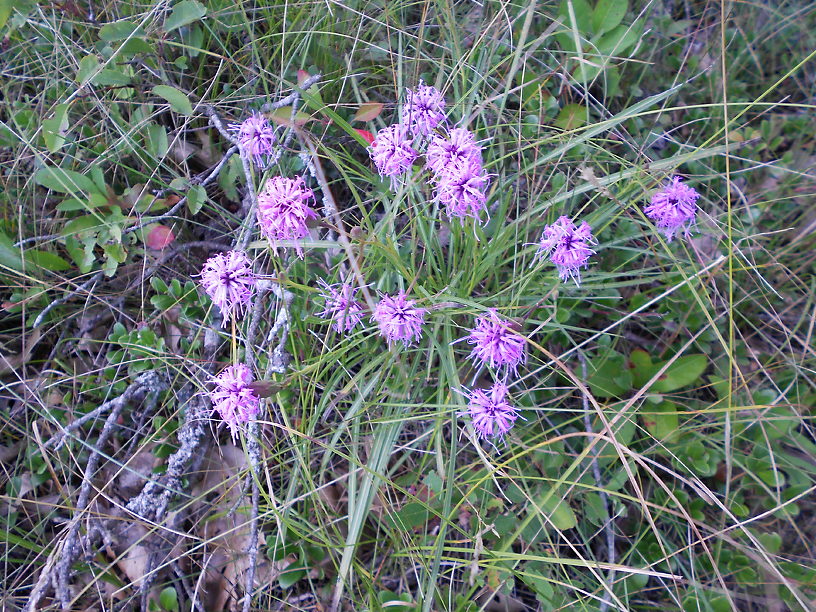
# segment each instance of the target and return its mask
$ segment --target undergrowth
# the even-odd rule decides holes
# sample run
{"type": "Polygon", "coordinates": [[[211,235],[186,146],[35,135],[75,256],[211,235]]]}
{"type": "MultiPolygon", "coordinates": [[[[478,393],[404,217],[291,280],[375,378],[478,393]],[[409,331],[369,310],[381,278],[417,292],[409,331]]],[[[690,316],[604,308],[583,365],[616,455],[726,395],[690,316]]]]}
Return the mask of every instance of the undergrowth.
{"type": "Polygon", "coordinates": [[[0,235],[3,494],[0,499],[4,607],[37,609],[622,610],[808,610],[816,599],[814,383],[814,171],[816,8],[806,1],[741,3],[588,1],[540,2],[321,2],[38,3],[0,0],[2,58],[0,235]],[[446,94],[450,121],[476,133],[491,177],[487,223],[448,222],[435,206],[432,189],[418,172],[395,191],[377,175],[366,150],[367,138],[398,119],[404,92],[422,79],[446,94]],[[287,148],[273,167],[249,172],[255,189],[270,176],[308,176],[326,215],[303,243],[304,257],[272,246],[254,229],[245,168],[216,124],[240,121],[265,105],[287,148]],[[493,444],[477,437],[466,415],[464,388],[489,383],[459,341],[489,307],[520,324],[527,339],[527,360],[509,391],[521,414],[509,435],[493,444]],[[370,321],[342,338],[320,318],[319,281],[339,282],[342,270],[354,270],[369,297],[406,289],[429,311],[423,337],[414,347],[389,348],[370,321]],[[196,278],[206,258],[243,240],[270,287],[256,315],[222,329],[196,278]],[[233,440],[206,404],[210,378],[235,358],[252,361],[265,403],[264,416],[233,440]],[[590,221],[599,243],[579,288],[533,260],[542,229],[562,215],[590,221]],[[651,195],[677,173],[701,192],[696,231],[668,243],[642,212],[651,195]]]}

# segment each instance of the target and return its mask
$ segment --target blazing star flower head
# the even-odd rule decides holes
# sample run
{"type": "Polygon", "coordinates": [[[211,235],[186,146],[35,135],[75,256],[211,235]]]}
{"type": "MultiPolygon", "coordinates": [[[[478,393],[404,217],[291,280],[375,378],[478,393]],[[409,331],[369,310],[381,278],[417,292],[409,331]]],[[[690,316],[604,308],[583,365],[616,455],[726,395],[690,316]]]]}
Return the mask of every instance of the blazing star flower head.
{"type": "Polygon", "coordinates": [[[260,399],[249,385],[255,380],[251,371],[245,364],[235,364],[227,367],[217,376],[212,380],[216,387],[209,393],[214,408],[229,428],[234,441],[240,424],[245,424],[257,416],[260,410],[260,399]]]}
{"type": "Polygon", "coordinates": [[[481,148],[476,142],[475,137],[471,132],[463,128],[455,128],[450,130],[449,137],[445,138],[439,135],[433,135],[428,145],[425,157],[427,166],[438,180],[446,174],[456,169],[458,162],[468,160],[481,167],[482,163],[481,148]]]}
{"type": "Polygon", "coordinates": [[[323,290],[321,294],[325,301],[324,310],[316,315],[322,318],[331,320],[334,328],[338,333],[349,332],[363,319],[363,306],[354,298],[359,290],[348,283],[330,285],[321,279],[318,281],[323,290]]]}
{"type": "Polygon", "coordinates": [[[542,259],[548,256],[559,272],[559,277],[563,282],[571,278],[575,281],[576,285],[580,285],[580,267],[586,267],[589,258],[596,252],[589,246],[597,244],[588,223],[584,221],[577,227],[567,216],[561,216],[556,222],[545,227],[539,243],[539,248],[534,260],[542,259]]]}
{"type": "Polygon", "coordinates": [[[415,306],[415,300],[408,300],[404,291],[394,296],[384,295],[375,308],[372,318],[379,326],[381,334],[390,344],[401,340],[406,347],[419,340],[422,334],[422,327],[427,310],[415,306]]]}
{"type": "Polygon", "coordinates": [[[374,162],[381,177],[390,177],[392,189],[396,189],[398,182],[398,177],[410,169],[418,154],[416,150],[411,146],[411,139],[407,137],[404,126],[397,124],[388,127],[378,132],[374,141],[368,150],[371,158],[374,162]]]}
{"type": "Polygon", "coordinates": [[[272,154],[276,138],[273,127],[261,113],[253,113],[241,123],[230,124],[229,129],[237,133],[239,146],[243,153],[254,160],[257,165],[263,165],[263,157],[272,154]]]}
{"type": "Polygon", "coordinates": [[[489,390],[475,389],[466,392],[466,396],[469,401],[467,413],[471,418],[475,430],[481,438],[494,438],[501,437],[508,433],[513,426],[518,416],[516,408],[506,400],[508,388],[503,382],[497,381],[489,390]]]}
{"type": "MultiPolygon", "coordinates": [[[[314,192],[307,187],[302,177],[292,178],[277,176],[268,180],[258,197],[258,205],[257,214],[262,233],[272,242],[280,240],[299,240],[308,235],[307,219],[319,217],[309,206],[310,201],[314,201],[314,192]]],[[[299,257],[303,258],[303,252],[301,246],[294,246],[299,257]]]]}
{"type": "Polygon", "coordinates": [[[670,242],[681,227],[687,237],[696,217],[697,207],[696,203],[700,195],[695,189],[684,184],[680,177],[674,176],[669,184],[651,197],[651,204],[644,209],[645,214],[651,219],[670,242]]]}
{"type": "Polygon", "coordinates": [[[436,196],[440,204],[444,205],[448,216],[452,219],[457,218],[463,222],[468,217],[480,220],[480,216],[485,207],[487,197],[486,190],[489,181],[479,162],[468,159],[460,159],[453,163],[439,178],[436,188],[436,196]]]}
{"type": "Polygon", "coordinates": [[[414,135],[428,135],[441,123],[445,120],[444,108],[446,104],[444,97],[435,87],[424,85],[421,80],[415,90],[407,90],[404,112],[409,128],[414,135]]]}
{"type": "Polygon", "coordinates": [[[511,323],[499,316],[495,308],[491,308],[485,316],[477,317],[475,326],[467,338],[467,343],[474,346],[471,358],[493,368],[499,368],[506,367],[514,372],[525,360],[525,337],[511,329],[511,323]]]}
{"type": "Polygon", "coordinates": [[[213,256],[206,261],[200,274],[200,283],[204,290],[221,312],[223,317],[222,326],[226,325],[230,316],[242,316],[251,301],[257,281],[256,277],[252,270],[251,263],[243,251],[231,251],[213,256]]]}

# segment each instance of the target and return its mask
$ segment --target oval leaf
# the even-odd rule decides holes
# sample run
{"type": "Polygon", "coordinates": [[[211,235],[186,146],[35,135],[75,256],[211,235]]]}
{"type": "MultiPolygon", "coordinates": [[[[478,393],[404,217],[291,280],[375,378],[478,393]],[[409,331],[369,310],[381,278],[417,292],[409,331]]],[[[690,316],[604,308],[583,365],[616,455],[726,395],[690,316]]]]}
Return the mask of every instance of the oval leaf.
{"type": "Polygon", "coordinates": [[[124,20],[106,24],[102,27],[99,32],[100,39],[106,42],[112,42],[124,40],[132,36],[136,37],[145,35],[144,30],[137,24],[130,21],[124,20]]]}
{"type": "Polygon", "coordinates": [[[90,178],[77,172],[56,167],[44,167],[37,171],[34,178],[36,183],[51,190],[63,193],[75,193],[79,192],[92,193],[98,192],[98,189],[90,178]]]}
{"type": "Polygon", "coordinates": [[[628,0],[599,0],[592,14],[592,24],[594,33],[598,35],[613,29],[621,23],[628,9],[628,0]]]}
{"type": "Polygon", "coordinates": [[[207,9],[201,3],[194,0],[183,0],[174,6],[171,14],[165,22],[164,28],[168,32],[193,22],[200,19],[206,15],[207,9]]]}
{"type": "Polygon", "coordinates": [[[370,121],[379,116],[383,109],[384,104],[376,102],[368,102],[361,105],[351,121],[370,121]]]}
{"type": "Polygon", "coordinates": [[[192,115],[193,109],[188,97],[181,91],[175,88],[165,85],[158,85],[153,88],[154,94],[166,100],[171,106],[173,110],[183,115],[188,116],[192,115]]]}
{"type": "Polygon", "coordinates": [[[162,225],[157,225],[152,228],[147,237],[146,243],[149,248],[159,250],[163,250],[173,242],[175,238],[174,234],[170,228],[162,225]]]}

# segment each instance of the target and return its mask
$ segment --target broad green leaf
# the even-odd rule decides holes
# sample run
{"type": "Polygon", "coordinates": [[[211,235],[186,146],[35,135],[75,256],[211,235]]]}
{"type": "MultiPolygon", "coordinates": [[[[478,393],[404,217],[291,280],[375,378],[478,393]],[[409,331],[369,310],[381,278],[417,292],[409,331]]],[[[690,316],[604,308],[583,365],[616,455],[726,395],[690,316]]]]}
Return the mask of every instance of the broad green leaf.
{"type": "Polygon", "coordinates": [[[206,189],[200,185],[193,185],[189,190],[187,196],[187,206],[192,215],[200,211],[206,201],[206,189]]]}
{"type": "Polygon", "coordinates": [[[558,14],[567,28],[571,29],[576,28],[578,32],[587,35],[591,32],[593,12],[588,0],[562,0],[560,5],[558,14]],[[574,15],[575,21],[572,18],[574,15]]]}
{"type": "MultiPolygon", "coordinates": [[[[564,530],[574,528],[577,524],[577,518],[567,501],[562,498],[561,494],[557,493],[548,497],[549,491],[539,499],[543,500],[536,505],[549,516],[549,520],[558,530],[564,530]]],[[[545,521],[548,525],[550,523],[545,521]]]]}
{"type": "Polygon", "coordinates": [[[23,264],[21,256],[20,249],[14,246],[12,239],[0,230],[0,273],[5,272],[4,268],[9,268],[19,271],[23,269],[23,264]]]}
{"type": "Polygon", "coordinates": [[[153,88],[154,94],[166,100],[170,104],[172,109],[177,112],[186,116],[192,115],[193,109],[188,97],[181,91],[173,87],[165,85],[158,85],[153,88]]]}
{"type": "Polygon", "coordinates": [[[628,0],[599,0],[592,14],[592,29],[595,34],[601,34],[614,28],[620,24],[624,17],[628,9],[628,0]]]}
{"type": "Polygon", "coordinates": [[[69,104],[59,104],[55,109],[53,117],[43,121],[43,136],[47,149],[52,153],[56,153],[63,145],[65,141],[65,135],[68,128],[68,119],[67,112],[69,104]]]}
{"type": "MultiPolygon", "coordinates": [[[[695,354],[681,357],[674,361],[655,383],[650,390],[654,392],[664,393],[673,391],[689,385],[697,381],[707,367],[708,359],[706,355],[702,354],[695,354]]],[[[658,369],[663,366],[664,362],[659,364],[655,364],[658,369]]]]}
{"type": "Polygon", "coordinates": [[[87,83],[98,69],[99,65],[99,60],[97,56],[93,55],[88,55],[79,61],[79,66],[75,80],[79,85],[83,85],[87,83]]]}
{"type": "Polygon", "coordinates": [[[123,20],[104,25],[99,32],[100,39],[106,42],[112,42],[124,40],[132,36],[137,37],[144,36],[146,32],[137,24],[127,20],[123,20]]]}
{"type": "Polygon", "coordinates": [[[595,44],[600,55],[605,56],[624,57],[628,55],[627,51],[634,47],[640,39],[642,34],[642,28],[638,25],[629,26],[621,25],[616,27],[599,38],[595,44]]]}
{"type": "Polygon", "coordinates": [[[80,61],[78,70],[75,79],[80,85],[84,85],[90,82],[95,85],[104,86],[124,86],[131,83],[131,77],[118,70],[110,68],[104,68],[100,70],[100,65],[99,58],[95,55],[88,55],[80,61]]]}
{"type": "Polygon", "coordinates": [[[578,104],[567,104],[560,112],[558,116],[554,121],[554,125],[564,130],[573,130],[584,126],[587,121],[587,111],[586,107],[578,104]]]}
{"type": "Polygon", "coordinates": [[[166,154],[169,148],[169,143],[165,127],[152,121],[146,128],[145,144],[147,149],[155,159],[163,158],[166,154]]]}
{"type": "Polygon", "coordinates": [[[55,167],[48,166],[38,170],[34,177],[37,184],[57,192],[74,194],[78,192],[91,193],[97,193],[98,189],[90,177],[83,175],[78,172],[55,167]]]}
{"type": "Polygon", "coordinates": [[[675,404],[671,402],[666,401],[656,405],[642,408],[640,412],[644,427],[650,432],[655,439],[664,442],[671,438],[674,433],[678,431],[679,421],[675,404]]]}
{"type": "Polygon", "coordinates": [[[71,220],[64,226],[60,233],[63,236],[70,236],[80,234],[89,231],[99,232],[98,231],[105,227],[105,222],[97,216],[89,214],[88,215],[84,215],[71,220]]]}
{"type": "Polygon", "coordinates": [[[11,15],[12,5],[13,0],[0,0],[0,29],[4,26],[8,20],[9,16],[11,15]]]}
{"type": "Polygon", "coordinates": [[[613,351],[609,351],[589,361],[589,377],[587,382],[593,394],[598,397],[620,397],[631,388],[631,372],[625,367],[623,356],[613,351]]]}
{"type": "Polygon", "coordinates": [[[167,587],[161,591],[159,598],[159,602],[162,609],[168,612],[177,612],[179,609],[178,599],[176,589],[172,587],[167,587]]]}
{"type": "Polygon", "coordinates": [[[71,268],[71,264],[63,258],[53,253],[40,250],[27,250],[24,254],[27,261],[38,268],[50,271],[63,271],[71,268]]]}
{"type": "Polygon", "coordinates": [[[119,70],[107,68],[103,68],[99,73],[92,77],[91,82],[95,85],[103,86],[120,87],[128,85],[131,83],[131,77],[119,70]]]}
{"type": "Polygon", "coordinates": [[[206,15],[207,11],[205,6],[195,0],[183,0],[174,6],[172,12],[165,22],[164,29],[168,32],[198,20],[206,15]]]}

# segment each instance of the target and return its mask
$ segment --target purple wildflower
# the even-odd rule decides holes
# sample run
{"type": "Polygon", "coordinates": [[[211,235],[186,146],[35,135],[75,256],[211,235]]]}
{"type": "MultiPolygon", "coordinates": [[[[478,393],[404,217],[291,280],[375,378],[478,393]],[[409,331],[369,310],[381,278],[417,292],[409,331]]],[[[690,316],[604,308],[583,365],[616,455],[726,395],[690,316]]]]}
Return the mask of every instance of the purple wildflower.
{"type": "Polygon", "coordinates": [[[525,360],[525,337],[510,328],[514,325],[509,321],[502,319],[495,308],[490,308],[487,315],[478,317],[475,325],[467,339],[468,344],[475,345],[470,357],[494,368],[506,367],[514,372],[525,360]]]}
{"type": "Polygon", "coordinates": [[[487,199],[486,191],[488,179],[482,168],[480,163],[471,159],[459,159],[451,164],[438,178],[436,189],[436,196],[439,202],[445,206],[447,215],[451,218],[458,218],[462,221],[468,217],[479,220],[487,199]]]}
{"type": "Polygon", "coordinates": [[[444,110],[445,106],[444,96],[434,87],[425,85],[421,80],[415,90],[407,90],[405,108],[406,122],[414,135],[428,135],[441,123],[445,120],[444,110]]]}
{"type": "MultiPolygon", "coordinates": [[[[307,187],[302,177],[292,178],[277,176],[268,180],[258,197],[258,205],[257,216],[263,234],[272,242],[280,240],[298,240],[307,236],[309,232],[307,225],[307,219],[319,217],[309,206],[310,201],[314,201],[314,192],[307,187]]],[[[296,252],[302,259],[303,253],[301,246],[295,245],[296,252]]]]}
{"type": "Polygon", "coordinates": [[[251,263],[243,251],[230,251],[213,256],[206,261],[200,274],[200,283],[204,290],[221,312],[223,317],[222,326],[226,325],[230,316],[242,316],[249,305],[256,285],[257,279],[251,267],[251,263]]]}
{"type": "Polygon", "coordinates": [[[321,279],[318,281],[323,290],[321,294],[325,301],[324,310],[316,315],[322,318],[331,320],[334,328],[338,333],[349,332],[363,319],[363,306],[354,298],[359,290],[348,283],[330,285],[321,279]]]}
{"type": "Polygon", "coordinates": [[[465,128],[455,128],[450,131],[448,139],[438,135],[432,136],[425,155],[427,167],[438,177],[442,177],[456,166],[456,162],[468,160],[482,166],[481,147],[476,143],[475,136],[465,128]]]}
{"type": "Polygon", "coordinates": [[[398,177],[410,169],[418,155],[417,151],[411,146],[411,139],[406,136],[404,125],[394,124],[378,132],[374,141],[369,148],[369,153],[377,168],[379,174],[383,177],[390,176],[392,189],[396,189],[398,177]]]}
{"type": "Polygon", "coordinates": [[[255,380],[251,371],[245,364],[236,364],[227,367],[211,381],[215,384],[215,389],[209,394],[214,408],[229,428],[234,441],[240,424],[246,423],[257,416],[260,410],[260,400],[250,385],[255,380]]]}
{"type": "Polygon", "coordinates": [[[684,234],[688,236],[691,228],[694,224],[697,208],[697,201],[700,195],[695,189],[684,184],[680,177],[674,176],[669,184],[651,197],[651,204],[644,209],[645,214],[653,221],[665,236],[670,243],[679,229],[684,228],[684,234]]]}
{"type": "Polygon", "coordinates": [[[263,165],[263,157],[272,155],[274,144],[276,139],[273,127],[261,113],[253,113],[241,123],[230,124],[229,129],[237,133],[239,146],[241,151],[254,160],[257,165],[263,165]]]}
{"type": "Polygon", "coordinates": [[[379,325],[381,335],[386,338],[389,344],[401,340],[406,347],[418,340],[422,334],[422,327],[427,310],[415,306],[415,300],[408,300],[404,292],[400,292],[397,296],[384,295],[377,305],[372,316],[373,320],[379,325]]]}
{"type": "Polygon", "coordinates": [[[586,267],[589,258],[596,252],[589,246],[597,244],[588,223],[584,221],[577,227],[567,216],[561,216],[556,222],[545,227],[539,243],[539,248],[534,260],[542,259],[548,256],[557,269],[561,280],[565,281],[571,278],[575,281],[576,285],[580,285],[580,267],[586,267]]]}
{"type": "Polygon", "coordinates": [[[516,408],[506,400],[508,388],[503,382],[497,381],[489,390],[475,389],[465,392],[469,401],[467,413],[471,418],[475,430],[481,438],[496,437],[501,437],[508,433],[513,426],[518,416],[516,408]]]}

